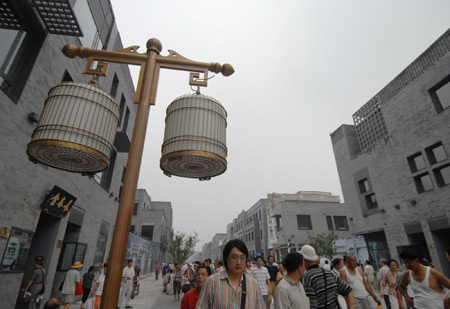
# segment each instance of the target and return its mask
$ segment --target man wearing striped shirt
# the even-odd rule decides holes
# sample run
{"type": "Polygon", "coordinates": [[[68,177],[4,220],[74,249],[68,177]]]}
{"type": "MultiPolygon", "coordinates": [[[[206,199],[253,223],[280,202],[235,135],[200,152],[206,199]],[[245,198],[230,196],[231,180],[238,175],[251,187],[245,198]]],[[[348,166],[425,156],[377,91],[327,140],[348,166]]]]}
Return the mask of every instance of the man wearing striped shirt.
{"type": "Polygon", "coordinates": [[[225,269],[207,278],[201,290],[198,300],[196,308],[201,309],[241,309],[241,302],[245,302],[245,308],[265,309],[264,301],[256,280],[252,277],[244,274],[245,267],[248,254],[248,250],[244,242],[238,239],[233,239],[226,244],[223,250],[223,257],[225,269]]]}
{"type": "Polygon", "coordinates": [[[330,271],[323,269],[319,267],[320,260],[313,247],[308,245],[304,245],[299,252],[303,255],[305,262],[305,267],[307,270],[303,279],[303,284],[306,294],[310,301],[310,308],[313,309],[325,308],[330,309],[338,309],[339,307],[337,297],[339,293],[345,298],[348,309],[355,309],[355,301],[352,289],[349,285],[344,282],[330,271]]]}
{"type": "Polygon", "coordinates": [[[257,280],[259,288],[260,288],[266,307],[268,307],[268,295],[272,295],[270,288],[271,288],[270,283],[270,276],[267,268],[262,266],[264,266],[264,262],[261,256],[256,257],[257,267],[253,268],[252,271],[252,276],[257,280]]]}

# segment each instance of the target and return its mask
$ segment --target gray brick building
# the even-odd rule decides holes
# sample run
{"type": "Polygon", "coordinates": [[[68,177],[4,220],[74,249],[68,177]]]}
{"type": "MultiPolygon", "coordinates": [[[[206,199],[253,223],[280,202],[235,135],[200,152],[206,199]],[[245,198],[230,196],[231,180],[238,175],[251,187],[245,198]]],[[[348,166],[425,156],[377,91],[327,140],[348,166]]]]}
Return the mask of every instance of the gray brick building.
{"type": "Polygon", "coordinates": [[[299,251],[303,245],[308,243],[308,235],[323,234],[334,232],[336,239],[348,238],[352,237],[349,221],[351,222],[352,218],[349,207],[344,203],[340,203],[340,197],[327,192],[305,191],[300,191],[294,194],[281,194],[273,193],[270,197],[273,204],[273,214],[278,242],[270,253],[280,260],[290,252],[295,251],[299,251]]]}
{"type": "Polygon", "coordinates": [[[247,210],[243,210],[226,228],[227,232],[221,246],[221,251],[226,241],[233,239],[240,239],[245,242],[251,256],[261,256],[266,259],[270,254],[274,256],[276,260],[281,260],[290,251],[299,250],[302,245],[307,243],[308,234],[320,234],[334,232],[337,239],[345,239],[352,238],[351,223],[353,219],[350,213],[350,208],[340,201],[339,197],[326,192],[319,192],[301,191],[294,194],[284,194],[274,193],[268,194],[267,198],[261,199],[247,210]]]}
{"type": "Polygon", "coordinates": [[[59,297],[59,287],[67,270],[74,261],[81,261],[87,267],[107,259],[118,206],[136,108],[134,102],[134,88],[127,65],[110,64],[106,77],[100,78],[98,86],[116,98],[120,105],[121,117],[110,166],[106,171],[90,177],[50,168],[41,164],[34,164],[27,158],[26,149],[50,88],[64,81],[86,82],[91,78],[83,74],[87,63],[86,59],[69,59],[60,52],[63,45],[70,44],[98,49],[117,50],[123,48],[114,19],[114,14],[109,1],[41,1],[35,6],[28,0],[2,1],[2,12],[8,12],[9,21],[5,22],[6,15],[1,15],[0,37],[2,46],[0,50],[0,121],[1,125],[0,144],[0,165],[2,176],[0,180],[0,252],[2,259],[0,270],[0,302],[2,308],[23,308],[22,291],[31,276],[36,256],[44,256],[44,267],[48,271],[44,299],[54,296],[59,297]],[[77,199],[67,215],[60,218],[41,211],[41,204],[55,185],[77,199]],[[41,19],[38,11],[44,12],[47,10],[57,10],[62,22],[55,27],[51,20],[41,19]],[[81,33],[73,30],[74,25],[81,26],[81,33]],[[77,21],[72,17],[72,10],[77,21]]]}
{"type": "Polygon", "coordinates": [[[144,237],[152,242],[155,248],[154,255],[152,260],[151,269],[155,266],[157,262],[170,262],[172,259],[169,252],[169,247],[173,231],[172,225],[173,221],[173,212],[171,202],[166,202],[152,201],[145,189],[138,189],[136,195],[132,220],[130,230],[133,233],[144,237]]]}
{"type": "Polygon", "coordinates": [[[354,125],[343,125],[331,134],[332,143],[345,202],[352,208],[354,233],[364,236],[367,243],[371,260],[376,260],[382,257],[398,259],[399,251],[406,247],[413,247],[426,257],[431,257],[437,268],[450,277],[450,266],[445,257],[445,248],[450,246],[450,107],[450,30],[448,30],[415,60],[353,115],[354,125]]]}

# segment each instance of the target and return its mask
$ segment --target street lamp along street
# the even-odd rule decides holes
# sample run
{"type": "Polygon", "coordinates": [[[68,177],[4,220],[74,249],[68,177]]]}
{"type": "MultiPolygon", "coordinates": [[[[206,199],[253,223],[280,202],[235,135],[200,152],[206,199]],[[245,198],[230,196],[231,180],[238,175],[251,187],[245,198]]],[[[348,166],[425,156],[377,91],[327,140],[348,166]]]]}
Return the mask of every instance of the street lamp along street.
{"type": "MultiPolygon", "coordinates": [[[[137,65],[141,66],[134,102],[138,105],[128,158],[126,171],[116,221],[109,258],[109,267],[102,299],[101,308],[117,308],[123,263],[125,258],[126,250],[143,151],[150,107],[155,101],[160,68],[190,71],[190,85],[207,86],[208,71],[228,76],[234,73],[234,69],[230,64],[208,63],[192,61],[171,50],[169,56],[161,56],[162,44],[158,39],[149,39],[147,43],[147,53],[143,54],[137,53],[138,46],[134,46],[116,51],[106,51],[65,45],[62,51],[68,58],[89,58],[85,73],[100,76],[105,76],[108,62],[137,65]],[[96,70],[91,68],[94,61],[99,61],[96,70]],[[205,77],[201,80],[197,79],[200,72],[205,77]]],[[[90,113],[83,112],[70,115],[71,123],[61,123],[58,107],[67,102],[67,98],[62,97],[64,101],[60,102],[56,99],[47,99],[39,121],[33,133],[32,140],[28,145],[27,152],[31,160],[61,169],[81,173],[93,173],[106,169],[109,163],[108,143],[112,145],[117,127],[115,120],[119,115],[115,113],[117,105],[111,97],[107,99],[109,107],[105,107],[107,103],[98,108],[98,114],[109,121],[97,121],[93,118],[88,120],[95,125],[110,123],[108,139],[97,132],[90,132],[87,127],[77,127],[85,117],[93,117],[90,113]],[[76,139],[59,140],[68,127],[76,139]],[[39,137],[40,131],[46,132],[45,139],[51,142],[46,144],[39,137]],[[104,152],[98,151],[95,144],[103,144],[104,152]],[[85,164],[89,157],[95,164],[85,164]],[[51,123],[57,123],[60,127],[52,127],[51,123]]],[[[78,110],[85,110],[87,105],[96,106],[101,104],[97,101],[99,96],[105,95],[97,89],[88,88],[80,92],[84,93],[73,100],[80,105],[78,110]]],[[[226,147],[219,154],[205,152],[226,166],[226,147]]],[[[225,171],[222,166],[222,170],[211,169],[211,175],[204,173],[198,177],[205,179],[221,174],[225,171]]],[[[190,162],[184,165],[192,171],[200,169],[190,162]]],[[[198,149],[194,149],[194,155],[205,155],[198,149]]],[[[71,82],[69,89],[75,87],[82,87],[71,82]]],[[[73,96],[73,88],[66,96],[73,96]]],[[[178,158],[182,157],[180,153],[171,158],[178,158]]],[[[177,132],[181,136],[190,136],[181,132],[177,132]]],[[[218,141],[224,145],[225,140],[223,135],[223,139],[218,141]]],[[[177,175],[168,169],[166,173],[177,175]]],[[[192,159],[192,151],[188,159],[192,159]]]]}

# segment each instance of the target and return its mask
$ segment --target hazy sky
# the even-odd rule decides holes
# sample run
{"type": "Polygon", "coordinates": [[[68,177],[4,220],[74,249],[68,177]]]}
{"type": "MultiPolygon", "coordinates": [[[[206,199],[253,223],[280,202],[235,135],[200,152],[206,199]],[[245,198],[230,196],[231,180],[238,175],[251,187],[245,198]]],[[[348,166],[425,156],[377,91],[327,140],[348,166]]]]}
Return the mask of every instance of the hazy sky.
{"type": "MultiPolygon", "coordinates": [[[[227,224],[244,209],[248,209],[269,193],[294,193],[300,191],[325,191],[342,196],[330,138],[330,134],[342,124],[352,124],[352,115],[417,57],[450,27],[450,0],[353,0],[312,0],[308,1],[228,0],[217,1],[211,0],[112,0],[117,24],[124,46],[139,45],[143,54],[148,38],[158,38],[163,44],[163,56],[171,49],[194,61],[228,63],[233,65],[235,72],[230,78],[217,74],[201,92],[219,100],[228,112],[227,127],[228,169],[224,174],[207,181],[164,176],[159,167],[167,106],[177,97],[192,92],[188,84],[189,72],[161,70],[156,105],[151,109],[144,154],[138,188],[145,188],[154,201],[172,201],[175,231],[191,233],[198,231],[200,238],[197,251],[217,233],[225,233],[227,224]]],[[[136,82],[138,70],[131,67],[133,77],[136,82]]]]}

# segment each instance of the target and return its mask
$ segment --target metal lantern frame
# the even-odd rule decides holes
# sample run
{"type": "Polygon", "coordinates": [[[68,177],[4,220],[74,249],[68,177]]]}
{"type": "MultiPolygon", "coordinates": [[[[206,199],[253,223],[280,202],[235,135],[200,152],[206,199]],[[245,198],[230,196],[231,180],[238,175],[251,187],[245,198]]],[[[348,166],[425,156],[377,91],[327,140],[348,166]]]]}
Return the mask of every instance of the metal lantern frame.
{"type": "Polygon", "coordinates": [[[147,52],[142,54],[137,52],[138,46],[132,46],[121,50],[113,51],[98,50],[74,46],[69,44],[64,46],[62,50],[65,55],[70,58],[89,58],[85,73],[104,77],[109,62],[134,65],[138,65],[141,67],[134,101],[138,106],[128,158],[126,171],[121,194],[109,259],[108,274],[106,278],[104,291],[102,299],[101,308],[116,308],[120,289],[123,261],[125,257],[128,238],[142,157],[148,121],[150,106],[155,104],[156,93],[160,69],[166,69],[190,71],[189,84],[195,86],[207,86],[208,72],[221,73],[225,76],[229,76],[234,73],[233,67],[229,64],[209,63],[192,61],[169,49],[169,56],[161,56],[162,44],[158,39],[151,39],[147,41],[147,52]],[[201,72],[204,78],[198,80],[201,72]],[[93,69],[93,63],[97,63],[97,67],[93,69]]]}

